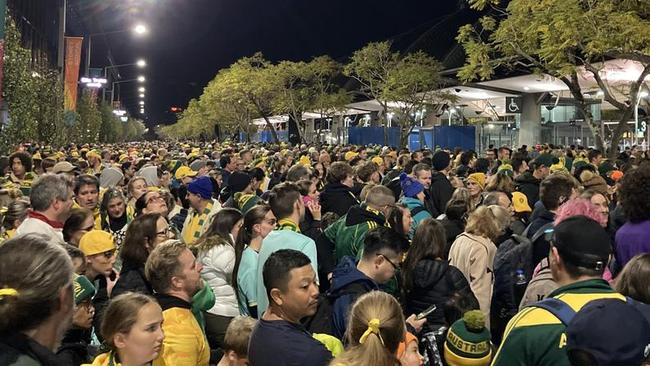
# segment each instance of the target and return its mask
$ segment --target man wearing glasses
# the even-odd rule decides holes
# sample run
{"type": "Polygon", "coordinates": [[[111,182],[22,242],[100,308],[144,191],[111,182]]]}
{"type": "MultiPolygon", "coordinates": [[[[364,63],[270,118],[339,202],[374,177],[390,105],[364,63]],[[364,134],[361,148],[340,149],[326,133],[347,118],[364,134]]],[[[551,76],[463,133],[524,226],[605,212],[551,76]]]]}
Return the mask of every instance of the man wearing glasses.
{"type": "Polygon", "coordinates": [[[82,236],[79,243],[79,247],[86,257],[87,265],[84,275],[93,283],[98,292],[93,299],[93,304],[95,311],[93,322],[94,329],[100,329],[101,319],[104,309],[107,305],[109,299],[108,280],[112,282],[116,280],[113,268],[116,257],[116,247],[112,235],[102,230],[92,230],[82,236]]]}

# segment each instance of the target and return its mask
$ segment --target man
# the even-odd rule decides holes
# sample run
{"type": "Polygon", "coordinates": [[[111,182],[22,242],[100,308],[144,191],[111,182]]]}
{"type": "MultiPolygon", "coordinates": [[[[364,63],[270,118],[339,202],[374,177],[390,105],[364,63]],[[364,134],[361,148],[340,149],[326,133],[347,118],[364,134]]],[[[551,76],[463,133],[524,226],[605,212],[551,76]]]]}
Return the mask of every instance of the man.
{"type": "Polygon", "coordinates": [[[278,229],[272,232],[263,240],[262,247],[259,253],[257,275],[258,317],[261,317],[268,304],[267,293],[267,289],[264,285],[263,276],[264,263],[272,253],[282,249],[291,249],[299,251],[305,254],[309,259],[313,267],[314,272],[317,273],[318,266],[316,246],[314,241],[300,232],[299,223],[303,220],[305,212],[305,207],[297,185],[289,182],[285,182],[274,187],[269,196],[269,204],[273,213],[277,219],[278,229]]]}
{"type": "Polygon", "coordinates": [[[101,220],[99,206],[99,181],[96,176],[84,174],[77,177],[74,188],[75,198],[75,207],[85,208],[93,212],[93,214],[95,225],[95,229],[101,229],[101,220]]]}
{"type": "Polygon", "coordinates": [[[320,201],[322,208],[322,214],[332,212],[339,216],[345,215],[349,208],[359,203],[357,199],[351,190],[354,184],[354,173],[352,167],[348,164],[344,162],[334,162],[328,170],[326,177],[327,183],[320,195],[320,201]]]}
{"type": "Polygon", "coordinates": [[[244,164],[245,167],[249,167],[253,160],[253,155],[251,151],[246,149],[243,150],[239,152],[239,154],[240,159],[244,164]]]}
{"type": "Polygon", "coordinates": [[[342,340],[345,333],[348,321],[348,314],[352,306],[358,297],[368,292],[379,289],[379,285],[385,284],[392,279],[400,267],[403,256],[409,245],[407,240],[392,229],[385,227],[379,227],[368,232],[364,240],[364,250],[361,258],[356,264],[356,258],[348,256],[344,257],[341,262],[334,270],[332,274],[332,285],[327,296],[335,298],[331,316],[332,335],[342,340]]]}
{"type": "MultiPolygon", "coordinates": [[[[609,235],[598,223],[584,216],[575,216],[565,220],[555,227],[550,239],[549,263],[554,281],[561,287],[552,292],[549,296],[565,303],[577,312],[592,300],[610,298],[626,301],[624,296],[615,292],[601,276],[610,258],[611,246],[609,235]]],[[[494,366],[524,365],[531,366],[570,366],[566,348],[567,341],[566,326],[548,310],[533,306],[522,309],[508,324],[504,338],[492,364],[494,366]]]]}
{"type": "Polygon", "coordinates": [[[233,319],[228,326],[224,338],[224,344],[223,348],[224,354],[217,366],[235,366],[248,365],[248,346],[250,339],[251,333],[257,322],[252,318],[244,316],[238,316],[233,319]]]}
{"type": "Polygon", "coordinates": [[[227,185],[231,174],[237,169],[237,159],[233,158],[230,154],[223,154],[220,159],[220,163],[222,170],[222,175],[223,185],[227,185]]]}
{"type": "Polygon", "coordinates": [[[423,155],[421,151],[418,150],[411,153],[411,160],[413,160],[419,163],[420,163],[423,158],[423,155]]]}
{"type": "Polygon", "coordinates": [[[180,166],[176,171],[174,177],[175,175],[176,180],[179,181],[181,185],[186,186],[196,177],[198,173],[194,171],[190,168],[186,166],[180,166]]]}
{"type": "Polygon", "coordinates": [[[539,186],[542,180],[550,174],[550,166],[556,163],[558,159],[547,153],[544,153],[539,155],[536,159],[532,161],[530,165],[532,172],[528,171],[522,174],[515,179],[515,183],[517,190],[525,194],[527,197],[529,204],[534,205],[539,199],[539,186]]]}
{"type": "Polygon", "coordinates": [[[435,153],[432,158],[432,166],[433,170],[430,181],[430,186],[426,203],[426,206],[433,218],[436,218],[444,213],[448,202],[451,199],[454,189],[447,177],[451,168],[451,159],[448,152],[440,150],[435,153]]]}
{"type": "Polygon", "coordinates": [[[186,244],[190,245],[206,231],[212,221],[213,216],[222,208],[218,201],[212,199],[213,188],[212,183],[209,177],[198,177],[187,186],[187,198],[191,207],[184,222],[181,236],[186,244]]]}
{"type": "Polygon", "coordinates": [[[424,188],[426,190],[430,189],[432,174],[430,166],[424,163],[417,163],[413,168],[412,175],[424,188]]]}
{"type": "Polygon", "coordinates": [[[601,151],[597,149],[592,149],[587,153],[587,157],[589,161],[589,163],[595,167],[597,170],[602,162],[603,158],[601,151]]]}
{"type": "Polygon", "coordinates": [[[55,164],[51,170],[51,173],[56,174],[64,173],[65,174],[69,176],[74,178],[75,176],[76,167],[72,164],[71,163],[66,161],[62,161],[55,164]]]}
{"type": "Polygon", "coordinates": [[[32,158],[27,152],[19,151],[10,155],[9,159],[11,171],[7,179],[16,185],[24,195],[29,195],[30,190],[34,179],[38,176],[32,172],[33,163],[32,158]]]}
{"type": "Polygon", "coordinates": [[[310,168],[305,166],[301,164],[294,164],[287,172],[286,181],[291,182],[297,182],[304,179],[310,179],[311,173],[310,168]]]}
{"type": "Polygon", "coordinates": [[[115,274],[113,268],[116,258],[116,247],[112,235],[104,231],[98,230],[91,230],[82,236],[79,243],[79,248],[84,254],[86,258],[86,265],[84,275],[92,282],[97,290],[97,292],[93,299],[93,305],[95,309],[95,313],[93,319],[93,325],[96,329],[100,329],[101,321],[105,307],[107,306],[109,300],[108,281],[115,281],[115,274]]]}
{"type": "Polygon", "coordinates": [[[203,282],[200,276],[201,266],[187,246],[179,241],[174,240],[159,244],[150,254],[145,265],[145,275],[155,292],[155,296],[163,311],[163,329],[165,336],[161,353],[153,362],[153,366],[207,366],[210,358],[210,350],[204,332],[191,311],[193,296],[203,288],[203,282]]]}
{"type": "Polygon", "coordinates": [[[32,210],[28,212],[28,216],[20,225],[17,229],[17,234],[37,233],[46,235],[51,243],[64,244],[62,231],[64,223],[68,217],[73,204],[73,199],[74,195],[72,187],[72,181],[62,175],[46,174],[37,179],[33,185],[30,194],[30,199],[32,210]]]}
{"type": "MultiPolygon", "coordinates": [[[[264,297],[269,304],[269,308],[261,318],[252,332],[248,349],[248,357],[251,366],[279,366],[300,365],[321,366],[328,365],[332,357],[331,353],[323,345],[309,334],[300,323],[301,319],[312,315],[316,312],[318,303],[318,292],[317,276],[312,263],[308,256],[299,251],[288,249],[283,249],[273,253],[263,264],[262,277],[265,290],[264,297]]],[[[262,245],[263,250],[266,243],[262,245]]]]}
{"type": "Polygon", "coordinates": [[[381,179],[378,167],[376,163],[370,162],[366,162],[356,168],[356,172],[357,180],[354,184],[352,191],[358,198],[364,187],[370,184],[375,185],[379,184],[381,179]]]}
{"type": "Polygon", "coordinates": [[[234,197],[235,194],[240,192],[245,195],[254,193],[251,176],[246,172],[235,171],[231,174],[228,185],[222,192],[220,198],[223,202],[224,198],[225,200],[223,207],[237,208],[234,197]]]}

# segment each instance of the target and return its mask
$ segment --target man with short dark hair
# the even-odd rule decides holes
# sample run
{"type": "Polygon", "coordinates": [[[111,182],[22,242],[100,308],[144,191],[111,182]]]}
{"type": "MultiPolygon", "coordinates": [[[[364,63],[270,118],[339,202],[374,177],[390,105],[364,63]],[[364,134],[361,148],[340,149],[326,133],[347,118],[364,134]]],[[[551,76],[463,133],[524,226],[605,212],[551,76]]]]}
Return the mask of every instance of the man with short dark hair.
{"type": "Polygon", "coordinates": [[[434,153],[432,160],[432,170],[430,182],[430,186],[428,189],[428,196],[426,202],[426,206],[433,218],[436,218],[444,213],[448,202],[451,199],[454,189],[447,177],[451,168],[451,158],[448,152],[441,150],[434,153]]]}
{"type": "Polygon", "coordinates": [[[162,350],[157,358],[153,362],[153,366],[165,366],[188,365],[207,366],[210,358],[210,350],[205,334],[192,312],[192,298],[204,285],[200,275],[202,267],[187,246],[179,241],[174,240],[165,242],[156,246],[149,256],[145,265],[145,275],[155,292],[155,296],[163,311],[163,330],[165,334],[162,350]]]}
{"type": "Polygon", "coordinates": [[[349,208],[359,203],[352,191],[354,184],[354,173],[352,168],[347,162],[333,162],[327,172],[326,179],[327,183],[320,195],[320,201],[322,208],[322,215],[331,212],[335,213],[339,216],[345,215],[349,208]]]}
{"type": "Polygon", "coordinates": [[[84,174],[77,177],[74,188],[75,198],[75,207],[79,207],[87,209],[93,212],[94,221],[95,223],[94,228],[101,231],[101,220],[99,206],[99,180],[93,175],[84,174]]]}
{"type": "Polygon", "coordinates": [[[327,365],[332,357],[331,353],[318,341],[311,336],[300,323],[301,319],[312,315],[316,312],[318,304],[318,289],[317,276],[309,257],[299,251],[288,249],[277,250],[263,263],[263,282],[265,290],[264,296],[269,304],[269,308],[260,319],[251,335],[248,351],[248,357],[251,366],[301,365],[320,366],[327,365]]]}
{"type": "Polygon", "coordinates": [[[550,154],[546,153],[541,153],[535,160],[531,161],[529,165],[531,169],[531,171],[524,172],[515,179],[515,183],[517,190],[525,194],[530,205],[535,205],[539,198],[539,187],[542,180],[550,174],[550,166],[556,163],[558,160],[550,154]]]}
{"type": "Polygon", "coordinates": [[[318,266],[316,246],[314,241],[300,232],[299,224],[304,217],[305,211],[305,207],[298,186],[290,182],[285,182],[274,187],[269,194],[269,204],[273,213],[277,219],[278,229],[273,231],[264,238],[261,249],[259,253],[257,274],[258,318],[261,318],[268,305],[266,294],[268,289],[264,286],[263,275],[264,262],[275,252],[282,249],[291,249],[299,251],[305,254],[310,260],[312,266],[315,273],[317,273],[318,266]]]}
{"type": "Polygon", "coordinates": [[[223,154],[220,159],[220,165],[222,169],[222,179],[223,185],[227,185],[230,176],[237,168],[237,159],[233,158],[230,154],[223,154]]]}
{"type": "MultiPolygon", "coordinates": [[[[576,312],[593,300],[609,298],[626,301],[625,296],[615,292],[602,277],[604,271],[611,256],[611,246],[609,234],[596,222],[584,216],[576,216],[564,220],[554,228],[550,237],[549,263],[553,278],[561,287],[554,291],[549,296],[567,305],[576,312]]],[[[566,327],[561,320],[550,311],[535,305],[522,309],[509,323],[502,344],[495,356],[492,366],[517,366],[521,365],[534,366],[570,366],[566,348],[567,340],[566,327]]]]}

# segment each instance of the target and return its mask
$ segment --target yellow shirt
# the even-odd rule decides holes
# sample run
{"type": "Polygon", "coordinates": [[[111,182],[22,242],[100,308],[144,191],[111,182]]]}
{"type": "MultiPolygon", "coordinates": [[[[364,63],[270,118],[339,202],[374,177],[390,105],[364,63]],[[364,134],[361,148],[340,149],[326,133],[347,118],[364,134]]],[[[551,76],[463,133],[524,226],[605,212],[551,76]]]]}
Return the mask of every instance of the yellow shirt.
{"type": "Polygon", "coordinates": [[[203,226],[206,224],[208,215],[211,212],[213,205],[211,201],[201,213],[195,212],[190,220],[188,228],[184,230],[183,240],[186,245],[190,245],[198,239],[201,235],[203,226]]]}

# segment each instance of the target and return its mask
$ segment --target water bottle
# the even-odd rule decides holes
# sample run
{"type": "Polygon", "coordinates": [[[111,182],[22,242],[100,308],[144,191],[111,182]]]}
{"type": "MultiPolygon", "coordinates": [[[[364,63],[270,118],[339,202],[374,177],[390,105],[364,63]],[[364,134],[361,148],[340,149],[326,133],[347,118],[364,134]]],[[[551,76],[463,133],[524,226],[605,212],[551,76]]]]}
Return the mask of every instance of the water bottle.
{"type": "Polygon", "coordinates": [[[518,305],[523,297],[527,286],[528,281],[527,280],[523,269],[518,269],[516,270],[514,287],[515,303],[518,305]]]}

